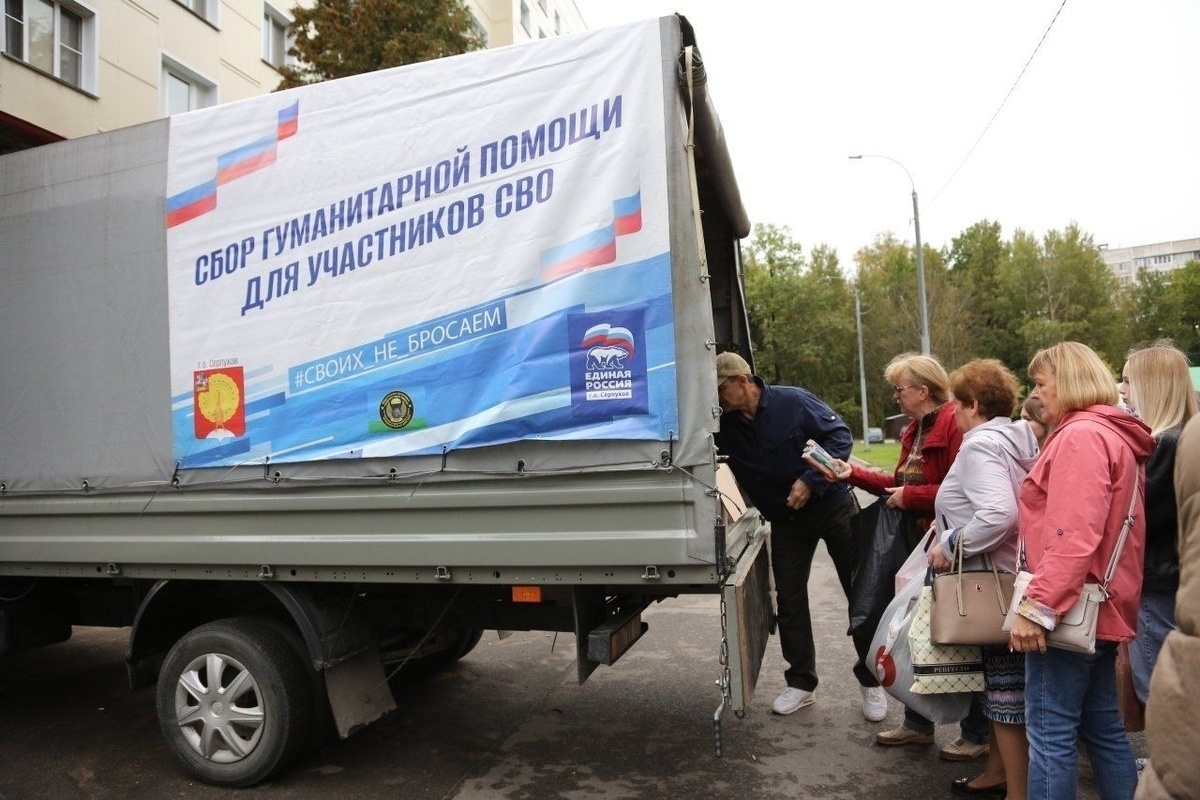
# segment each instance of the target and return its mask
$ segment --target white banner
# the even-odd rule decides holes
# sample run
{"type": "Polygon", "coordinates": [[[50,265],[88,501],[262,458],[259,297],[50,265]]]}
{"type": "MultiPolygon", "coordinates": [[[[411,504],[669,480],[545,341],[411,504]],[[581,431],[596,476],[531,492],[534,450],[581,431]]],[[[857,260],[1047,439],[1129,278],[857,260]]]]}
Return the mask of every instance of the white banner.
{"type": "Polygon", "coordinates": [[[528,439],[667,439],[678,426],[666,189],[662,68],[658,23],[653,21],[367,74],[171,118],[167,203],[174,456],[184,466],[404,455],[528,439]]]}

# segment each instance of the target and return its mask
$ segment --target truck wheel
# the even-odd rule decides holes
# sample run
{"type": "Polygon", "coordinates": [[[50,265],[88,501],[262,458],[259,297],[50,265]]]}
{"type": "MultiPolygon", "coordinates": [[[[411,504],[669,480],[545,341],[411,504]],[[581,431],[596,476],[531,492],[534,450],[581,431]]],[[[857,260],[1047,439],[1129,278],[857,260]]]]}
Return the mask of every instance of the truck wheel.
{"type": "Polygon", "coordinates": [[[308,680],[296,652],[284,633],[261,619],[237,618],[210,622],[189,632],[172,647],[165,660],[157,684],[157,711],[163,735],[177,759],[190,774],[207,783],[228,787],[246,787],[262,781],[286,765],[305,741],[313,704],[308,680]]]}

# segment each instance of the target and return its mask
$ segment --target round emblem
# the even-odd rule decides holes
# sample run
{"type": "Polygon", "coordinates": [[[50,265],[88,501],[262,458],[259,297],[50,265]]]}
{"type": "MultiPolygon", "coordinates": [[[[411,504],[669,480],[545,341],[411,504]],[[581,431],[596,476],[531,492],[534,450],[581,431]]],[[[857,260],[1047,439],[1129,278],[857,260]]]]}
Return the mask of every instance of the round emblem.
{"type": "Polygon", "coordinates": [[[413,415],[413,404],[409,395],[400,391],[394,391],[385,396],[380,405],[380,418],[385,425],[393,429],[402,429],[411,422],[413,415]]]}

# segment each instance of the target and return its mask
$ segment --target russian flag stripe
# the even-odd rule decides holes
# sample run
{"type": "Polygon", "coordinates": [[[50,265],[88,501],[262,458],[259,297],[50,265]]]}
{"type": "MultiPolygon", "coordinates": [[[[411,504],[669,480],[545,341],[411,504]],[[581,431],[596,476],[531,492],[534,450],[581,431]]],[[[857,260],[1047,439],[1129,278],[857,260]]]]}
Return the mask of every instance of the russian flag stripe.
{"type": "Polygon", "coordinates": [[[618,217],[614,222],[614,227],[617,235],[625,235],[641,231],[642,219],[640,208],[638,210],[630,214],[618,217]]]}
{"type": "Polygon", "coordinates": [[[611,226],[606,226],[569,242],[543,251],[541,260],[544,267],[555,266],[560,262],[575,258],[579,255],[605,246],[613,240],[614,234],[611,226]]]}
{"type": "Polygon", "coordinates": [[[633,195],[615,200],[613,204],[614,222],[573,241],[542,251],[541,259],[544,280],[552,280],[592,267],[611,263],[616,260],[616,237],[640,231],[642,226],[641,196],[639,191],[633,195]]]}
{"type": "Polygon", "coordinates": [[[617,217],[622,217],[637,213],[640,217],[641,207],[640,191],[631,196],[614,201],[614,215],[617,217]]]}
{"type": "Polygon", "coordinates": [[[214,179],[167,198],[166,204],[168,212],[174,211],[185,206],[188,206],[200,200],[216,193],[216,183],[214,179]]]}
{"type": "Polygon", "coordinates": [[[298,120],[299,110],[299,100],[291,105],[279,110],[278,115],[278,120],[280,124],[287,122],[294,122],[298,120]]]}
{"type": "Polygon", "coordinates": [[[281,140],[289,137],[297,133],[298,125],[299,101],[292,105],[283,109],[278,112],[277,139],[281,140]]]}
{"type": "Polygon", "coordinates": [[[167,217],[167,226],[170,227],[187,221],[210,211],[216,207],[216,194],[213,193],[190,204],[182,206],[168,212],[167,217]]]}
{"type": "Polygon", "coordinates": [[[214,178],[166,199],[166,224],[169,228],[192,219],[216,208],[217,187],[270,165],[277,160],[277,141],[294,135],[298,131],[299,100],[291,105],[279,110],[277,116],[277,125],[273,134],[261,138],[218,156],[216,174],[214,178]]]}
{"type": "Polygon", "coordinates": [[[238,178],[274,163],[276,159],[276,149],[273,142],[271,148],[248,158],[219,169],[217,177],[217,185],[223,185],[238,178]]]}
{"type": "Polygon", "coordinates": [[[547,280],[552,280],[592,267],[612,263],[616,258],[616,252],[615,239],[600,247],[586,251],[559,263],[543,271],[543,277],[547,280]]]}

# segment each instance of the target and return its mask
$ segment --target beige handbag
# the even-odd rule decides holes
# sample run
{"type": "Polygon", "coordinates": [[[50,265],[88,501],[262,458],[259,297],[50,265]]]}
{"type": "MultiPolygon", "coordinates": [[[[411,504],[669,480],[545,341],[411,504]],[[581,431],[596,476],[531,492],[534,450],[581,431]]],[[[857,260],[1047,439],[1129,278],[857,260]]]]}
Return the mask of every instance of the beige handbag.
{"type": "Polygon", "coordinates": [[[1002,628],[1013,597],[1015,574],[1000,572],[989,554],[983,555],[989,570],[963,571],[963,549],[960,535],[954,550],[954,566],[951,571],[935,577],[932,585],[931,640],[934,644],[988,645],[1007,643],[1009,636],[1002,628]]]}

